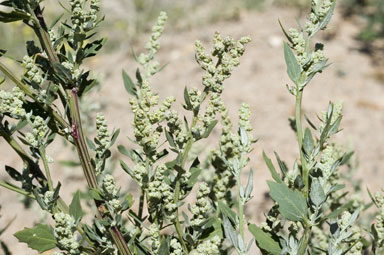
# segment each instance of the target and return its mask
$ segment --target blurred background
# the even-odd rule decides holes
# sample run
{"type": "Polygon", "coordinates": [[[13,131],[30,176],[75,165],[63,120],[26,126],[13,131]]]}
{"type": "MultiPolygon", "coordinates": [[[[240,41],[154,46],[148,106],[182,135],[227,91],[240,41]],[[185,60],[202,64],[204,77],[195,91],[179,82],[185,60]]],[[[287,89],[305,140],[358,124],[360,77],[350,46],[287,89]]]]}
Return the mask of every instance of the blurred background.
{"type": "MultiPolygon", "coordinates": [[[[225,85],[223,97],[233,118],[237,120],[237,111],[243,101],[251,106],[254,137],[259,139],[251,156],[251,166],[255,172],[255,184],[254,197],[245,210],[253,224],[264,220],[263,212],[272,203],[265,195],[267,188],[265,180],[271,179],[261,156],[263,149],[271,158],[275,150],[291,168],[298,154],[295,136],[289,125],[288,119],[294,115],[294,99],[284,87],[289,81],[283,55],[283,43],[285,39],[278,23],[279,18],[285,28],[298,27],[297,22],[304,23],[310,9],[310,0],[102,0],[102,11],[106,20],[100,25],[99,36],[108,37],[106,45],[98,56],[90,59],[86,65],[100,81],[100,85],[90,93],[88,99],[82,101],[86,130],[90,137],[94,136],[95,126],[94,121],[96,113],[100,111],[104,113],[111,129],[120,127],[121,131],[118,143],[130,148],[132,144],[126,137],[133,137],[131,126],[132,120],[129,104],[129,95],[125,92],[121,75],[123,68],[133,77],[138,64],[133,59],[132,50],[138,54],[142,51],[158,14],[162,9],[168,13],[169,19],[163,36],[160,40],[161,46],[157,58],[161,64],[167,64],[166,68],[151,80],[152,89],[158,92],[162,99],[173,94],[177,99],[176,108],[182,111],[181,105],[184,87],[200,86],[202,73],[194,59],[194,40],[201,40],[209,50],[214,31],[237,38],[249,34],[253,41],[248,46],[239,66],[225,85]]],[[[303,103],[304,113],[316,122],[316,115],[327,108],[329,101],[344,101],[344,118],[341,126],[343,130],[334,140],[346,149],[356,151],[352,170],[345,173],[346,179],[353,175],[356,179],[350,183],[350,190],[368,201],[367,187],[374,192],[384,186],[384,134],[384,0],[339,0],[334,16],[326,31],[320,33],[316,40],[325,44],[325,53],[332,64],[323,74],[318,75],[306,89],[303,103]]],[[[0,215],[0,229],[16,215],[15,220],[7,231],[0,236],[0,240],[6,243],[13,254],[37,254],[23,244],[18,244],[13,233],[38,222],[49,220],[37,206],[0,187],[0,215]]],[[[62,180],[64,200],[70,201],[71,193],[78,189],[85,191],[85,183],[74,152],[68,145],[59,140],[48,148],[48,153],[55,161],[53,165],[53,178],[62,180]]],[[[32,31],[21,23],[0,24],[0,47],[19,60],[26,54],[25,42],[33,37],[32,31]]],[[[135,192],[136,187],[121,170],[116,159],[122,157],[115,148],[108,167],[113,172],[124,191],[135,192]]],[[[22,164],[14,152],[9,151],[6,143],[0,139],[0,167],[10,165],[18,169],[22,164]]],[[[48,24],[64,11],[57,0],[44,0],[48,24]]],[[[215,128],[213,139],[199,142],[193,153],[200,154],[217,147],[220,128],[215,128]]],[[[2,58],[3,62],[17,73],[23,72],[14,60],[2,58]]],[[[0,179],[10,181],[9,177],[0,171],[0,179]]],[[[69,4],[65,1],[60,1],[64,6],[69,4]]]]}

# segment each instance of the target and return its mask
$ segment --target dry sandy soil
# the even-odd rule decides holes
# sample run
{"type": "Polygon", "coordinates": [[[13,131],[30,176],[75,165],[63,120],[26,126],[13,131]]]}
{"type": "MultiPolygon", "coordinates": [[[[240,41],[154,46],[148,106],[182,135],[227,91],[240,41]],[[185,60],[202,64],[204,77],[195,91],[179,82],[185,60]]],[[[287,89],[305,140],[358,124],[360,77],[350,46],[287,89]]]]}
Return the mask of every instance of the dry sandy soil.
{"type": "MultiPolygon", "coordinates": [[[[199,39],[209,46],[211,37],[215,31],[219,31],[224,35],[231,35],[237,38],[244,35],[250,35],[253,40],[247,47],[245,55],[241,59],[241,66],[235,70],[233,76],[225,83],[224,100],[229,107],[231,115],[235,118],[241,102],[248,102],[252,110],[252,122],[254,129],[254,136],[259,139],[252,154],[252,167],[255,171],[254,180],[255,185],[254,196],[247,208],[247,212],[254,223],[263,220],[262,210],[266,205],[263,194],[267,191],[266,180],[272,179],[261,157],[262,149],[271,156],[275,150],[291,167],[298,153],[294,134],[288,124],[288,118],[293,115],[294,99],[285,88],[285,84],[289,83],[283,56],[282,42],[284,38],[277,21],[278,17],[286,27],[295,26],[295,17],[301,18],[296,10],[272,8],[261,12],[241,13],[239,21],[226,21],[189,30],[179,31],[167,30],[161,40],[162,47],[159,53],[159,61],[170,64],[152,80],[152,88],[162,96],[175,95],[181,105],[184,86],[199,86],[202,74],[194,60],[194,40],[199,39]]],[[[322,74],[315,78],[305,91],[303,105],[305,113],[313,119],[321,111],[326,109],[329,101],[343,100],[345,105],[344,118],[342,124],[343,131],[337,135],[336,140],[347,147],[352,145],[360,162],[358,177],[362,179],[363,196],[367,199],[366,188],[375,191],[383,187],[384,139],[383,131],[384,125],[384,88],[383,83],[374,78],[380,71],[370,58],[358,51],[358,43],[353,39],[359,29],[356,21],[344,20],[337,11],[328,31],[318,39],[326,44],[326,54],[333,64],[322,74]]],[[[89,64],[100,74],[104,74],[101,91],[93,96],[93,100],[98,100],[104,108],[104,112],[111,127],[119,127],[121,131],[119,143],[130,144],[126,136],[132,136],[131,125],[132,118],[127,96],[122,84],[121,69],[125,68],[132,77],[137,66],[133,60],[130,51],[131,45],[127,45],[116,52],[102,55],[89,64]]],[[[26,212],[19,202],[19,196],[1,188],[0,193],[1,214],[0,227],[5,225],[12,217],[17,218],[1,238],[8,244],[13,254],[36,254],[24,244],[18,244],[12,234],[26,226],[30,227],[43,217],[36,206],[26,212]]],[[[65,201],[70,202],[70,192],[84,186],[81,169],[64,167],[56,163],[53,167],[53,178],[62,180],[65,201]]],[[[20,166],[19,160],[13,152],[8,151],[6,143],[0,139],[0,165],[20,166]]],[[[69,148],[64,148],[60,141],[50,147],[49,154],[57,161],[75,157],[69,148]]],[[[124,175],[118,166],[114,174],[119,177],[119,184],[127,189],[131,182],[124,175]]],[[[213,140],[208,142],[202,142],[201,147],[215,148],[216,144],[213,140]]],[[[0,174],[0,178],[9,180],[4,174],[0,174]]],[[[254,246],[251,254],[257,253],[254,246]]]]}

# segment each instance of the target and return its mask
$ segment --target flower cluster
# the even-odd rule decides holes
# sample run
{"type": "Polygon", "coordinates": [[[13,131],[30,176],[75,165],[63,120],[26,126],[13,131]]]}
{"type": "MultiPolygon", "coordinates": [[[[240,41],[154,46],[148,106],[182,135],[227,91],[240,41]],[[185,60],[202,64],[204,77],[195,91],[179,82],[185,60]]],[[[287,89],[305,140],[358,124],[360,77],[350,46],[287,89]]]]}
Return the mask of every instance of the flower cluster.
{"type": "Polygon", "coordinates": [[[154,223],[149,226],[149,234],[150,238],[148,242],[150,247],[153,249],[151,250],[156,252],[159,250],[160,246],[160,232],[159,225],[155,223],[154,223]]]}
{"type": "Polygon", "coordinates": [[[131,98],[130,103],[134,117],[133,123],[135,139],[143,149],[147,156],[153,160],[155,159],[156,151],[163,129],[159,124],[165,119],[171,119],[173,116],[169,110],[172,104],[175,100],[174,97],[167,97],[158,109],[152,110],[152,108],[158,106],[159,102],[159,98],[157,94],[153,93],[147,81],[144,81],[139,91],[138,98],[131,98]]]}
{"type": "Polygon", "coordinates": [[[25,109],[23,108],[23,104],[25,100],[25,95],[18,87],[14,87],[11,93],[3,90],[0,90],[0,114],[9,114],[14,118],[18,119],[23,117],[27,114],[26,113],[25,109]]]}
{"type": "MultiPolygon", "coordinates": [[[[339,101],[335,103],[334,102],[332,109],[332,115],[330,121],[330,125],[331,125],[335,123],[337,119],[341,118],[343,114],[343,101],[339,101]]],[[[324,111],[323,110],[321,117],[322,125],[320,125],[319,129],[320,133],[322,132],[328,120],[329,116],[328,112],[324,111]]]]}
{"type": "Polygon", "coordinates": [[[205,52],[205,48],[199,40],[194,43],[196,48],[195,53],[196,60],[200,66],[205,72],[203,76],[202,84],[210,90],[214,92],[221,93],[224,80],[230,77],[233,69],[239,65],[239,58],[243,55],[245,48],[245,44],[249,43],[252,40],[248,37],[243,37],[239,40],[235,42],[231,37],[227,37],[223,39],[220,34],[216,32],[213,39],[214,43],[214,47],[212,55],[218,58],[216,65],[210,55],[205,52]]]}
{"type": "Polygon", "coordinates": [[[188,133],[183,129],[183,125],[182,122],[179,117],[177,111],[173,110],[169,110],[166,115],[167,125],[170,133],[175,137],[176,141],[177,144],[180,149],[183,149],[188,140],[188,133]]]}
{"type": "Polygon", "coordinates": [[[191,220],[191,224],[194,226],[198,226],[206,219],[207,215],[208,212],[211,207],[207,198],[210,193],[210,190],[207,183],[203,182],[199,184],[199,188],[198,190],[196,200],[197,198],[196,204],[192,205],[190,209],[193,215],[193,217],[191,220]]]}
{"type": "Polygon", "coordinates": [[[112,175],[106,174],[103,179],[102,182],[102,191],[107,203],[114,212],[120,210],[121,208],[121,203],[118,198],[119,196],[119,190],[116,185],[115,182],[114,178],[112,175]]]}
{"type": "Polygon", "coordinates": [[[97,139],[100,143],[100,148],[101,146],[104,150],[105,149],[109,147],[110,140],[109,142],[110,133],[108,132],[108,128],[107,123],[103,114],[102,113],[98,113],[96,117],[96,123],[97,135],[97,139]]]}
{"type": "Polygon", "coordinates": [[[80,250],[79,251],[79,246],[80,246],[76,239],[74,235],[75,222],[72,216],[69,215],[62,212],[61,212],[54,214],[55,226],[54,232],[58,245],[59,248],[68,252],[68,254],[73,255],[78,255],[82,254],[80,250]]]}
{"type": "Polygon", "coordinates": [[[30,81],[36,83],[39,87],[44,81],[42,73],[42,72],[38,66],[35,63],[33,58],[29,56],[24,56],[23,58],[23,62],[22,64],[25,69],[25,77],[29,79],[30,81]]]}
{"type": "Polygon", "coordinates": [[[335,168],[334,170],[333,167],[334,163],[339,159],[342,154],[341,149],[337,147],[333,144],[328,144],[322,152],[321,156],[320,157],[320,162],[318,162],[318,167],[321,171],[322,175],[319,179],[321,185],[326,195],[330,190],[331,188],[335,183],[338,178],[338,173],[335,168]]]}
{"type": "Polygon", "coordinates": [[[324,0],[319,6],[318,1],[312,1],[312,11],[309,19],[305,25],[305,29],[308,34],[309,35],[313,35],[316,30],[320,29],[324,29],[326,27],[318,27],[321,26],[321,23],[330,10],[335,1],[336,0],[324,0]]]}
{"type": "Polygon", "coordinates": [[[62,65],[71,72],[72,78],[72,80],[77,80],[81,75],[81,70],[79,68],[75,67],[75,65],[73,63],[65,61],[66,62],[62,62],[62,65]]]}
{"type": "Polygon", "coordinates": [[[90,5],[90,10],[85,12],[84,8],[85,2],[81,0],[71,0],[70,2],[72,14],[71,16],[72,26],[73,30],[77,33],[81,33],[79,32],[84,31],[86,32],[89,31],[95,27],[97,23],[97,13],[99,12],[100,8],[100,1],[98,0],[91,0],[90,5]]]}
{"type": "Polygon", "coordinates": [[[189,254],[193,255],[214,255],[219,254],[219,247],[221,243],[221,240],[219,236],[214,236],[213,238],[208,240],[204,241],[197,246],[198,247],[189,254]]]}
{"type": "Polygon", "coordinates": [[[171,251],[170,255],[181,255],[183,254],[183,250],[181,245],[179,241],[175,238],[172,238],[170,242],[170,246],[172,249],[172,253],[171,251]]]}
{"type": "Polygon", "coordinates": [[[148,54],[141,53],[138,59],[138,60],[140,64],[144,67],[144,75],[145,79],[146,79],[154,75],[159,69],[159,63],[156,61],[151,61],[153,60],[155,55],[159,49],[160,47],[159,39],[161,36],[164,30],[164,26],[167,19],[167,15],[165,12],[161,12],[157,20],[157,21],[156,25],[152,28],[152,33],[150,39],[146,45],[146,49],[148,50],[148,54]]]}
{"type": "Polygon", "coordinates": [[[173,220],[175,217],[174,213],[177,208],[176,204],[174,202],[174,192],[172,188],[165,180],[165,174],[167,167],[163,164],[158,166],[155,172],[153,179],[149,182],[148,187],[148,196],[150,200],[150,207],[156,207],[159,205],[163,205],[166,216],[169,220],[173,220]]]}
{"type": "Polygon", "coordinates": [[[376,217],[376,223],[375,227],[378,237],[378,242],[379,246],[384,248],[384,196],[383,192],[376,192],[374,197],[376,205],[377,205],[379,210],[379,214],[376,217]]]}
{"type": "MultiPolygon", "coordinates": [[[[35,118],[33,122],[31,122],[32,130],[32,132],[28,132],[24,135],[28,143],[32,146],[36,148],[37,148],[44,144],[44,138],[49,130],[47,124],[45,120],[39,116],[35,116],[35,118]]],[[[30,114],[27,114],[27,119],[30,120],[30,114]]]]}
{"type": "Polygon", "coordinates": [[[197,126],[193,131],[194,132],[196,137],[200,138],[201,135],[203,135],[209,126],[216,118],[216,114],[225,110],[225,108],[220,95],[219,93],[213,92],[210,97],[208,101],[208,105],[205,110],[205,114],[199,114],[198,117],[199,121],[203,124],[201,126],[197,126]]]}

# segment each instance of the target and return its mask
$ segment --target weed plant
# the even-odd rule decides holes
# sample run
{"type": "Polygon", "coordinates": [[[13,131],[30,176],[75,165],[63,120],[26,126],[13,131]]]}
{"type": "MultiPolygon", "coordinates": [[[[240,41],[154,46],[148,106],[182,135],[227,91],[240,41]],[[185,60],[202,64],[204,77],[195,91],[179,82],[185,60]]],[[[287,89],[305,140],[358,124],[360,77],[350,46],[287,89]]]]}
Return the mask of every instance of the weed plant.
{"type": "MultiPolygon", "coordinates": [[[[346,152],[330,139],[338,132],[342,116],[342,103],[330,103],[315,123],[306,117],[307,125],[303,125],[302,102],[303,94],[312,79],[329,65],[324,53],[324,45],[313,42],[315,35],[327,27],[336,4],[334,0],[313,0],[309,20],[298,29],[285,30],[280,23],[287,40],[284,44],[284,55],[291,84],[286,87],[295,99],[295,118],[291,121],[298,143],[298,158],[290,169],[275,153],[280,171],[276,170],[270,158],[264,152],[263,156],[273,179],[268,184],[274,204],[265,214],[265,222],[257,226],[246,218],[243,210],[252,198],[253,184],[253,170],[249,175],[246,184],[241,181],[242,172],[248,167],[252,149],[256,141],[252,133],[249,106],[244,102],[239,109],[239,119],[236,125],[228,116],[228,109],[221,99],[225,81],[238,66],[250,38],[245,36],[237,40],[214,33],[212,50],[208,51],[200,41],[195,42],[195,59],[203,73],[200,87],[184,88],[183,113],[172,110],[175,99],[171,96],[161,100],[150,86],[153,76],[164,68],[154,59],[160,47],[159,40],[168,17],[164,12],[160,13],[144,52],[134,56],[139,66],[133,79],[123,70],[124,85],[129,95],[133,118],[132,122],[134,150],[119,145],[121,168],[141,187],[138,198],[123,193],[105,166],[120,130],[111,131],[102,112],[98,114],[95,121],[97,132],[96,137],[87,137],[82,126],[83,118],[79,102],[97,82],[81,67],[85,60],[98,54],[105,42],[105,38],[97,38],[95,30],[102,21],[98,0],[72,0],[62,5],[66,13],[48,24],[44,17],[44,1],[32,0],[1,1],[6,10],[0,12],[0,21],[6,23],[22,20],[34,33],[39,40],[27,42],[27,55],[16,62],[25,69],[22,76],[17,78],[2,62],[7,56],[5,49],[1,51],[0,69],[6,80],[15,84],[11,91],[1,90],[0,95],[0,135],[24,162],[21,170],[5,165],[5,170],[14,181],[0,182],[0,186],[30,198],[53,218],[52,224],[38,224],[31,228],[25,228],[14,234],[17,239],[40,253],[54,249],[56,254],[170,254],[251,254],[250,248],[254,242],[263,254],[285,255],[326,254],[330,255],[355,254],[384,254],[384,192],[378,192],[371,198],[378,210],[373,225],[364,228],[357,219],[368,206],[346,191],[339,171],[342,164],[354,168],[351,162],[352,152],[346,152]],[[51,179],[51,164],[55,156],[50,154],[49,145],[56,139],[64,139],[76,149],[87,186],[87,191],[95,206],[87,210],[93,221],[87,222],[81,204],[80,191],[74,193],[71,203],[62,199],[61,180],[51,179]],[[192,146],[199,141],[208,138],[220,120],[222,129],[216,150],[190,160],[192,146]],[[246,240],[247,232],[252,233],[253,239],[246,240]],[[210,178],[200,181],[202,173],[210,178]]],[[[4,254],[11,254],[5,243],[1,242],[4,254]]]]}

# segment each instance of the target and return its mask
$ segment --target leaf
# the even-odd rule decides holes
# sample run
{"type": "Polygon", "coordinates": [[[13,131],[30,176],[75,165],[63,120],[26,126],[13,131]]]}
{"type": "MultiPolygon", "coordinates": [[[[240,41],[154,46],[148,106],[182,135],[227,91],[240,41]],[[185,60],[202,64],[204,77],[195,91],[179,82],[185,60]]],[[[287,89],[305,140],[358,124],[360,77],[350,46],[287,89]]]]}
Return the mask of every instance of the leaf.
{"type": "Polygon", "coordinates": [[[306,201],[303,195],[298,191],[293,191],[287,187],[284,183],[275,183],[271,181],[267,181],[269,187],[271,191],[270,194],[274,201],[276,201],[279,205],[279,210],[282,215],[286,218],[292,221],[305,221],[307,214],[307,206],[306,201]]]}
{"type": "Polygon", "coordinates": [[[289,47],[287,43],[284,43],[284,54],[285,60],[287,67],[287,71],[288,75],[293,82],[297,85],[299,84],[299,81],[301,73],[301,68],[297,62],[296,58],[290,47],[289,47]]]}
{"type": "Polygon", "coordinates": [[[293,44],[293,42],[291,38],[286,31],[282,25],[281,21],[280,20],[279,18],[278,21],[278,22],[282,30],[288,41],[292,44],[293,44]]]}
{"type": "Polygon", "coordinates": [[[288,169],[285,163],[285,162],[282,161],[279,156],[277,152],[274,152],[275,156],[281,170],[281,171],[285,177],[288,171],[288,169]]]}
{"type": "Polygon", "coordinates": [[[266,233],[259,228],[254,224],[249,224],[248,229],[252,234],[254,237],[258,247],[268,252],[268,254],[276,255],[280,255],[281,251],[281,249],[279,243],[274,240],[271,236],[270,234],[266,233]]]}
{"type": "Polygon", "coordinates": [[[208,137],[215,126],[217,124],[218,120],[215,120],[211,121],[207,128],[206,129],[206,130],[202,136],[202,138],[206,138],[208,137]]]}
{"type": "Polygon", "coordinates": [[[125,71],[126,70],[122,70],[122,74],[125,90],[130,94],[137,97],[137,90],[135,85],[130,77],[125,71]]]}
{"type": "Polygon", "coordinates": [[[165,238],[163,238],[160,245],[159,252],[158,254],[161,255],[169,255],[169,249],[170,251],[169,242],[169,238],[167,237],[165,238]]]}
{"type": "Polygon", "coordinates": [[[319,178],[313,178],[311,186],[310,197],[313,203],[318,207],[326,200],[326,195],[318,179],[319,178]]]}
{"type": "Polygon", "coordinates": [[[265,153],[263,150],[263,157],[271,174],[273,179],[278,183],[282,183],[282,181],[280,175],[276,172],[275,167],[274,167],[272,162],[265,153]]]}
{"type": "Polygon", "coordinates": [[[71,71],[62,65],[63,64],[58,63],[54,62],[56,63],[52,63],[54,68],[54,69],[63,81],[67,82],[72,80],[72,75],[71,71]]]}
{"type": "Polygon", "coordinates": [[[99,190],[94,189],[90,189],[89,192],[90,196],[94,199],[100,201],[102,201],[103,200],[101,194],[99,190]]]}
{"type": "Polygon", "coordinates": [[[81,165],[81,163],[79,162],[68,160],[63,160],[59,161],[60,164],[64,166],[71,167],[76,167],[81,165]]]}
{"type": "Polygon", "coordinates": [[[196,183],[198,181],[198,177],[199,177],[202,171],[202,169],[200,168],[194,167],[190,169],[190,177],[188,178],[187,185],[188,189],[193,188],[193,187],[196,183]]]}
{"type": "Polygon", "coordinates": [[[308,129],[310,128],[306,128],[305,130],[304,137],[303,145],[303,149],[305,153],[305,154],[309,156],[312,152],[314,148],[314,141],[310,130],[308,129]]]}
{"type": "Polygon", "coordinates": [[[5,169],[6,171],[11,178],[16,181],[22,181],[23,177],[22,176],[18,171],[13,168],[14,167],[8,166],[6,164],[5,169]]]}
{"type": "Polygon", "coordinates": [[[187,87],[185,87],[184,90],[184,99],[186,104],[185,107],[186,110],[191,110],[193,108],[191,103],[187,87]]]}
{"type": "Polygon", "coordinates": [[[166,138],[171,147],[177,148],[175,147],[177,147],[172,134],[170,134],[166,129],[165,132],[166,138]]]}
{"type": "Polygon", "coordinates": [[[231,242],[235,248],[237,248],[239,247],[238,242],[238,237],[231,224],[227,217],[224,216],[223,220],[223,224],[225,235],[231,242]]]}
{"type": "Polygon", "coordinates": [[[237,224],[238,220],[236,213],[229,208],[226,204],[220,201],[218,203],[221,213],[228,218],[235,224],[237,224]]]}
{"type": "Polygon", "coordinates": [[[129,157],[130,155],[127,149],[122,145],[118,145],[117,147],[119,152],[124,155],[129,157]]]}
{"type": "Polygon", "coordinates": [[[135,175],[133,171],[127,166],[129,165],[125,165],[127,164],[121,160],[120,159],[120,164],[124,171],[130,175],[131,177],[135,179],[135,175]]]}
{"type": "Polygon", "coordinates": [[[84,214],[81,207],[80,200],[80,191],[78,190],[74,195],[71,203],[69,206],[69,214],[73,216],[75,220],[76,221],[81,218],[84,214]]]}
{"type": "Polygon", "coordinates": [[[29,20],[31,16],[24,12],[16,11],[6,12],[0,11],[0,22],[7,23],[13,22],[21,20],[29,20]]]}
{"type": "Polygon", "coordinates": [[[251,194],[253,189],[253,170],[251,170],[249,174],[248,180],[245,190],[245,197],[246,199],[250,199],[251,198],[251,194]]]}
{"type": "Polygon", "coordinates": [[[348,203],[344,204],[335,210],[333,211],[322,219],[323,220],[331,219],[334,218],[338,217],[341,213],[348,209],[352,208],[353,204],[353,201],[349,201],[348,203]]]}
{"type": "Polygon", "coordinates": [[[23,230],[16,233],[14,235],[19,241],[25,243],[31,248],[38,251],[40,253],[47,251],[56,247],[56,241],[53,230],[49,225],[38,224],[33,228],[24,228],[23,230]]]}

